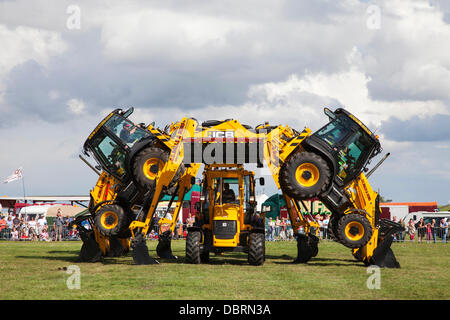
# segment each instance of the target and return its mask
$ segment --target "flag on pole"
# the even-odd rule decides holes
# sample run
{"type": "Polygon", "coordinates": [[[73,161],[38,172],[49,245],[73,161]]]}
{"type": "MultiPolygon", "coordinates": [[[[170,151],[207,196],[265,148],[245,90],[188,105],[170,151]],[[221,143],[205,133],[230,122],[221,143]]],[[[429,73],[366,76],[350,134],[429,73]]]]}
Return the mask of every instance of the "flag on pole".
{"type": "Polygon", "coordinates": [[[14,171],[14,173],[7,177],[4,181],[4,183],[8,183],[13,181],[22,179],[23,178],[22,171],[22,167],[21,167],[14,171]]]}

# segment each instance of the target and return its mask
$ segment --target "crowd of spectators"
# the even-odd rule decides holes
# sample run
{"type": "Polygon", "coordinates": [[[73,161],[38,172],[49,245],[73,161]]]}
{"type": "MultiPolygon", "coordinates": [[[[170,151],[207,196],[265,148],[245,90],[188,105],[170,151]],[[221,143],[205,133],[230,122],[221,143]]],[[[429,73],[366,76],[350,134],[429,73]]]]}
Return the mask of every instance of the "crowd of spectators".
{"type": "Polygon", "coordinates": [[[410,218],[407,222],[403,219],[397,220],[398,219],[394,216],[392,220],[399,223],[404,227],[404,231],[396,233],[394,236],[394,241],[414,241],[423,242],[423,241],[435,243],[440,240],[441,242],[446,243],[447,241],[449,225],[449,219],[444,218],[438,219],[429,219],[425,220],[421,217],[417,222],[410,218]]]}
{"type": "Polygon", "coordinates": [[[51,241],[74,240],[79,240],[78,231],[74,228],[69,228],[69,224],[73,219],[70,217],[63,217],[59,210],[57,216],[53,219],[53,223],[49,226],[46,218],[41,215],[25,215],[19,216],[15,214],[8,214],[0,217],[0,239],[18,241],[51,241]]]}
{"type": "MultiPolygon", "coordinates": [[[[59,210],[49,227],[46,218],[42,216],[26,215],[20,217],[14,214],[9,214],[0,216],[0,239],[6,240],[25,241],[47,241],[80,240],[77,228],[69,228],[72,217],[63,217],[59,210]]],[[[392,221],[400,223],[404,227],[404,231],[394,234],[394,241],[405,241],[432,242],[436,243],[438,241],[447,242],[449,223],[448,219],[431,219],[425,220],[422,218],[417,221],[410,219],[406,222],[403,218],[398,221],[394,216],[392,221]]],[[[265,219],[266,241],[279,241],[294,240],[295,238],[290,219],[278,216],[274,219],[270,217],[265,219]]],[[[190,214],[184,223],[180,221],[176,224],[173,235],[173,239],[185,239],[187,234],[187,228],[196,224],[196,217],[190,214]]],[[[317,215],[309,218],[309,219],[318,223],[319,229],[318,235],[320,239],[325,240],[331,239],[328,233],[329,215],[317,215]]],[[[168,226],[160,226],[158,222],[158,216],[155,220],[150,232],[146,237],[151,240],[157,240],[159,234],[168,230],[168,226]]]]}

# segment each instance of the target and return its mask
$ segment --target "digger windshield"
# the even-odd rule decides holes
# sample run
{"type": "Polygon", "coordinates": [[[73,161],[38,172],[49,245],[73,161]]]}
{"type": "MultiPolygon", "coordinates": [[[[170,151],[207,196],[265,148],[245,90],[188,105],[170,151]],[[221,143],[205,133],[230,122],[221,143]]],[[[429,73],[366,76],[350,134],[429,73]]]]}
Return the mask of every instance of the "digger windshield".
{"type": "Polygon", "coordinates": [[[216,196],[215,203],[219,204],[230,203],[235,204],[239,204],[239,178],[216,178],[214,182],[215,188],[215,192],[216,196]]]}
{"type": "Polygon", "coordinates": [[[151,135],[148,131],[136,126],[129,120],[118,115],[114,115],[106,122],[105,127],[109,129],[113,133],[126,144],[131,147],[138,141],[151,135]]]}

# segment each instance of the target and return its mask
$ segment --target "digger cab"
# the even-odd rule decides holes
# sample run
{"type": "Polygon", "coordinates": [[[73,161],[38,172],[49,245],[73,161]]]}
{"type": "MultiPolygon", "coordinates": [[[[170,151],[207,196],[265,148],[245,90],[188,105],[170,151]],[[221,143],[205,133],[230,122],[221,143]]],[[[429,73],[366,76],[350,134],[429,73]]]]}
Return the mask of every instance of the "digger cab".
{"type": "Polygon", "coordinates": [[[333,112],[325,107],[325,114],[329,117],[330,122],[314,133],[308,140],[321,152],[328,155],[328,160],[332,162],[338,183],[346,185],[357,177],[365,167],[370,159],[381,152],[381,146],[377,136],[376,136],[359,120],[349,112],[340,108],[333,112]]]}
{"type": "Polygon", "coordinates": [[[130,180],[130,172],[129,168],[130,158],[133,156],[136,149],[141,149],[142,142],[151,142],[154,138],[152,133],[144,128],[143,125],[136,125],[127,118],[133,113],[133,107],[125,111],[117,109],[112,112],[104,119],[99,124],[88,137],[84,144],[84,153],[88,156],[92,155],[103,170],[123,182],[130,180]]]}

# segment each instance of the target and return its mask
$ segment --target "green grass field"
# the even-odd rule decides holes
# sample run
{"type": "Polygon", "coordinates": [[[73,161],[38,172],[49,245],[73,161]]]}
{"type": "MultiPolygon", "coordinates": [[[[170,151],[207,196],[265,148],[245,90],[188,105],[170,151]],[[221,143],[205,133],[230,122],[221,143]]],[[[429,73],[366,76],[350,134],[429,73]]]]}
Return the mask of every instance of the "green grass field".
{"type": "MultiPolygon", "coordinates": [[[[242,253],[232,253],[212,257],[209,265],[189,265],[183,263],[185,241],[172,241],[173,254],[180,256],[178,261],[162,261],[160,265],[134,266],[131,254],[120,258],[105,258],[104,263],[75,263],[82,242],[0,242],[0,300],[15,299],[72,299],[92,299],[211,300],[258,300],[347,299],[431,299],[446,300],[450,298],[450,244],[433,243],[394,243],[393,248],[402,269],[380,269],[380,289],[368,289],[367,282],[370,275],[365,266],[352,257],[350,250],[334,242],[322,241],[319,245],[319,254],[307,264],[291,264],[296,255],[296,242],[266,242],[266,263],[262,266],[256,267],[248,265],[246,255],[242,253]],[[80,269],[80,289],[69,289],[66,284],[70,276],[65,269],[71,265],[77,265],[80,269]]],[[[155,257],[156,241],[148,242],[150,254],[155,257]]]]}

